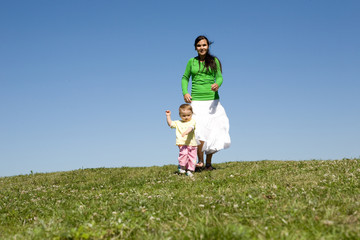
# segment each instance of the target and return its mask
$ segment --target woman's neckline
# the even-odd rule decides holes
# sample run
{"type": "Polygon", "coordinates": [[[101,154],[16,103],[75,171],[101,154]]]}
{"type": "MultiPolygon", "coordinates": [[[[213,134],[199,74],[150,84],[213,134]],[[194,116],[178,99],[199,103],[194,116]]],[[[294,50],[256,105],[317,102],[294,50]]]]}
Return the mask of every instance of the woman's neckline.
{"type": "Polygon", "coordinates": [[[198,55],[197,57],[198,61],[201,62],[205,62],[205,58],[203,59],[201,59],[198,55]]]}

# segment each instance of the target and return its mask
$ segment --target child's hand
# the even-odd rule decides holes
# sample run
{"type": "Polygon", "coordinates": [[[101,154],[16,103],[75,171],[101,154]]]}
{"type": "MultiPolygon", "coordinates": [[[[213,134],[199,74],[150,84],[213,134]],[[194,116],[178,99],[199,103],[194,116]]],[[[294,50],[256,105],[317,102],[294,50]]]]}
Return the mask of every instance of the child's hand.
{"type": "Polygon", "coordinates": [[[171,115],[171,111],[169,110],[164,111],[166,112],[167,125],[168,124],[171,128],[172,124],[171,115]]]}
{"type": "Polygon", "coordinates": [[[194,128],[193,127],[189,127],[186,131],[182,133],[182,137],[184,137],[194,130],[194,128]]]}

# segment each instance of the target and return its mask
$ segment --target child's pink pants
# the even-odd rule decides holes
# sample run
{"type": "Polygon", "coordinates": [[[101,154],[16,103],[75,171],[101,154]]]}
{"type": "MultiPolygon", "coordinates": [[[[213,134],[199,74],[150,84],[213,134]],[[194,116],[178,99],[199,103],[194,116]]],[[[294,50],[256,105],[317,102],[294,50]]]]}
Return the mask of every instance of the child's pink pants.
{"type": "Polygon", "coordinates": [[[178,159],[179,161],[179,165],[182,166],[191,171],[194,171],[195,169],[196,160],[197,154],[197,146],[188,146],[182,145],[184,146],[180,146],[179,149],[180,150],[178,159]]]}

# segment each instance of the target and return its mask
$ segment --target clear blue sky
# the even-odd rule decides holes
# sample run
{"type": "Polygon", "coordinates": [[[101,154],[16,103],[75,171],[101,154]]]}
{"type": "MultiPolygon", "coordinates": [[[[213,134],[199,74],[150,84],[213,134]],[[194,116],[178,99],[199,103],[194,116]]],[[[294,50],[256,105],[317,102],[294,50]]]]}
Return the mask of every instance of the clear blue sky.
{"type": "Polygon", "coordinates": [[[145,166],[176,164],[178,151],[175,146],[175,133],[166,124],[165,109],[176,111],[182,100],[180,81],[188,59],[196,55],[192,42],[198,35],[205,34],[212,41],[211,52],[222,61],[224,82],[220,90],[221,101],[229,116],[232,147],[214,155],[214,163],[233,161],[335,159],[360,157],[360,0],[276,1],[261,0],[251,1],[142,1],[110,0],[105,1],[83,0],[70,1],[2,0],[0,6],[0,176],[9,176],[34,172],[51,172],[100,167],[145,166]]]}

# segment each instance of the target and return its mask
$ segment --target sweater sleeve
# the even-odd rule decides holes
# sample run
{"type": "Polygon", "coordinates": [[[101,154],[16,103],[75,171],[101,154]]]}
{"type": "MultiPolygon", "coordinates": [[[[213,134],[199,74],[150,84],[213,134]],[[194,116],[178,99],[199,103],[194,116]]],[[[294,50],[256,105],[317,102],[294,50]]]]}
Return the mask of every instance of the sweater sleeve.
{"type": "Polygon", "coordinates": [[[190,59],[187,64],[184,75],[183,75],[181,83],[182,91],[183,95],[187,94],[188,92],[188,87],[189,81],[191,74],[191,69],[192,59],[190,59]]]}
{"type": "Polygon", "coordinates": [[[219,60],[216,58],[215,57],[216,66],[217,64],[217,69],[215,77],[215,84],[216,82],[219,86],[220,88],[221,84],[222,86],[223,80],[221,69],[219,60]]]}

